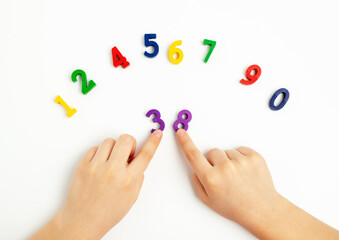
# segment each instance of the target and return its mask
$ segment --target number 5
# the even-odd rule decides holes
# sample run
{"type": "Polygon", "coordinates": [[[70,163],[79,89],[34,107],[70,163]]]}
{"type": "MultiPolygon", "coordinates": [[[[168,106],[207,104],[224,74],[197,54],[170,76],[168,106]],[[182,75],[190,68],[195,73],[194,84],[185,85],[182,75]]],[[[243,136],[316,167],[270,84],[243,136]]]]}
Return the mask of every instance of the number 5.
{"type": "Polygon", "coordinates": [[[145,34],[144,38],[145,44],[146,47],[153,46],[154,50],[154,52],[153,53],[149,53],[146,51],[145,50],[144,54],[146,57],[153,58],[153,57],[157,56],[158,52],[159,52],[159,48],[158,44],[154,41],[150,41],[149,39],[154,39],[156,38],[156,34],[145,34]]]}

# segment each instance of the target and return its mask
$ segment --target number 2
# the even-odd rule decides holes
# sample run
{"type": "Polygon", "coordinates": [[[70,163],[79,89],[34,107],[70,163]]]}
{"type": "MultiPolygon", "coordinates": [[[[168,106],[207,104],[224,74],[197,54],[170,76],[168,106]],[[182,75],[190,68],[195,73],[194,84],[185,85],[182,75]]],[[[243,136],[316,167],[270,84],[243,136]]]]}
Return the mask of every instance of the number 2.
{"type": "Polygon", "coordinates": [[[153,58],[153,57],[157,56],[158,52],[159,52],[159,48],[158,44],[154,41],[150,41],[149,39],[154,39],[156,38],[156,34],[145,34],[144,38],[145,44],[146,47],[153,46],[154,50],[154,52],[153,53],[149,53],[146,51],[145,50],[144,54],[146,57],[153,58]]]}
{"type": "MultiPolygon", "coordinates": [[[[155,109],[152,109],[148,111],[146,115],[148,117],[152,116],[150,115],[155,115],[155,117],[151,120],[155,123],[159,123],[160,127],[159,128],[162,132],[165,128],[165,124],[163,120],[161,119],[161,115],[159,111],[155,109]]],[[[157,129],[152,129],[151,131],[152,133],[157,129]]]]}
{"type": "Polygon", "coordinates": [[[216,41],[205,39],[204,38],[203,44],[206,45],[210,45],[210,48],[204,60],[205,63],[207,63],[216,45],[216,41]]]}
{"type": "Polygon", "coordinates": [[[73,82],[77,82],[77,77],[79,74],[82,78],[82,93],[85,95],[90,91],[96,86],[96,83],[92,80],[89,81],[87,85],[87,76],[85,72],[83,70],[79,69],[73,72],[71,78],[73,82]]]}

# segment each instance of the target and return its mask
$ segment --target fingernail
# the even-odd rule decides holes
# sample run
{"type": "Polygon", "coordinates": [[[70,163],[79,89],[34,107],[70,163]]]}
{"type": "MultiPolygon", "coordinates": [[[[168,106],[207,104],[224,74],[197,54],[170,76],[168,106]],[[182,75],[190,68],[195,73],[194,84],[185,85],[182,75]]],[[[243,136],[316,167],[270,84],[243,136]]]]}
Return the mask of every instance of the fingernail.
{"type": "Polygon", "coordinates": [[[182,137],[184,135],[185,131],[186,130],[180,129],[177,131],[177,136],[180,137],[182,137]]]}
{"type": "Polygon", "coordinates": [[[153,133],[155,133],[155,137],[156,136],[159,138],[161,138],[163,134],[161,130],[157,130],[153,133]]]}

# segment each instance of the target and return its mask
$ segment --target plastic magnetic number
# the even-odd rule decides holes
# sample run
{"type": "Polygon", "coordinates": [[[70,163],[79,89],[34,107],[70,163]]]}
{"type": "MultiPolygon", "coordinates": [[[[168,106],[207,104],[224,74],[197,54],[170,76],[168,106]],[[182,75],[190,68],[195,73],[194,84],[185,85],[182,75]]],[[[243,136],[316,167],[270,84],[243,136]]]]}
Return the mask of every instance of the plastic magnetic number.
{"type": "Polygon", "coordinates": [[[246,71],[246,78],[250,80],[241,79],[240,83],[246,85],[250,85],[256,82],[259,78],[261,74],[261,68],[257,65],[251,65],[246,71]],[[250,73],[253,71],[255,71],[255,74],[253,75],[250,73]]]}
{"type": "Polygon", "coordinates": [[[117,48],[118,47],[113,47],[112,49],[112,53],[113,63],[114,67],[117,67],[121,65],[124,68],[128,67],[131,64],[127,61],[126,57],[123,56],[117,48]]]}
{"type": "Polygon", "coordinates": [[[178,120],[175,121],[173,125],[174,130],[177,131],[179,130],[179,124],[182,124],[185,131],[187,131],[189,126],[188,127],[188,123],[192,120],[192,115],[190,111],[186,110],[183,110],[179,112],[178,116],[178,120]],[[186,115],[186,118],[183,117],[186,115]]]}
{"type": "Polygon", "coordinates": [[[152,53],[148,53],[146,50],[144,53],[145,56],[151,58],[155,57],[155,55],[156,57],[159,51],[159,47],[158,45],[155,41],[151,41],[148,39],[154,39],[156,38],[156,34],[145,34],[144,39],[146,48],[147,47],[152,46],[154,48],[154,52],[152,53]]]}
{"type": "Polygon", "coordinates": [[[289,99],[289,97],[290,95],[288,90],[284,88],[281,88],[275,92],[270,100],[269,105],[270,109],[274,111],[277,111],[283,108],[289,99]],[[280,104],[276,106],[275,103],[276,98],[280,95],[281,94],[285,95],[284,96],[283,99],[280,104]]]}
{"type": "MultiPolygon", "coordinates": [[[[151,120],[155,123],[159,123],[160,127],[159,128],[162,132],[165,128],[165,124],[163,120],[161,119],[161,115],[159,111],[155,109],[152,109],[148,111],[146,115],[147,117],[151,117],[151,115],[155,115],[155,117],[151,120]]],[[[152,129],[151,131],[152,133],[157,129],[152,129]]]]}
{"type": "Polygon", "coordinates": [[[169,53],[169,59],[171,63],[175,64],[179,64],[183,59],[183,53],[181,49],[177,48],[176,47],[182,44],[182,41],[180,40],[173,42],[170,47],[169,50],[168,55],[169,53]],[[177,55],[177,58],[174,58],[174,55],[177,55]]]}
{"type": "Polygon", "coordinates": [[[59,95],[58,95],[55,100],[56,103],[59,104],[60,104],[66,109],[67,113],[66,115],[68,116],[66,117],[70,117],[69,118],[73,116],[77,111],[75,108],[71,109],[59,95]]]}
{"type": "Polygon", "coordinates": [[[207,63],[216,45],[216,41],[205,39],[204,38],[203,44],[205,45],[209,45],[210,47],[210,48],[204,60],[205,63],[207,63]]]}
{"type": "Polygon", "coordinates": [[[83,70],[79,69],[73,72],[71,78],[73,82],[77,82],[77,76],[80,75],[82,79],[82,93],[85,95],[93,89],[96,85],[96,83],[92,80],[89,81],[87,85],[87,76],[85,72],[83,70]]]}

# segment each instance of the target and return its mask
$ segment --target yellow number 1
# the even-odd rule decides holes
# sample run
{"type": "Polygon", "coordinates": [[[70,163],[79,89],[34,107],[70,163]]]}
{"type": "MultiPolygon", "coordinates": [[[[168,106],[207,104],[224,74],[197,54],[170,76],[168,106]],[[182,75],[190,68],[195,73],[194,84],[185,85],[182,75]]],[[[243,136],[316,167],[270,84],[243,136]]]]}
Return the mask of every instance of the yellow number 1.
{"type": "Polygon", "coordinates": [[[68,117],[72,117],[77,111],[75,108],[71,109],[59,95],[58,95],[55,100],[55,101],[57,104],[61,104],[66,110],[67,111],[67,115],[68,117]]]}

